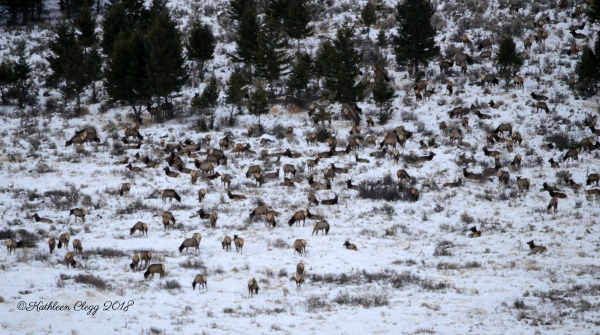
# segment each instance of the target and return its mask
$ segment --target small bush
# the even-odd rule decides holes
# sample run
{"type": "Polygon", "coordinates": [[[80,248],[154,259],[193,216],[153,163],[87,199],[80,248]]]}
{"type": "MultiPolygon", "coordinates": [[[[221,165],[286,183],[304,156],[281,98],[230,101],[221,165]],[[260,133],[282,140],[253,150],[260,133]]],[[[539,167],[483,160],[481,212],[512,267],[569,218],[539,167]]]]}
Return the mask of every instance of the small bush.
{"type": "Polygon", "coordinates": [[[452,252],[449,249],[453,246],[452,242],[448,241],[441,241],[436,245],[435,250],[433,256],[452,256],[452,252]]]}
{"type": "Polygon", "coordinates": [[[332,308],[326,299],[326,296],[321,296],[313,295],[309,297],[308,296],[306,303],[308,313],[309,312],[313,312],[324,309],[328,310],[332,308]]]}
{"type": "Polygon", "coordinates": [[[97,288],[97,289],[104,290],[108,287],[107,283],[101,278],[97,276],[89,274],[79,274],[72,278],[74,279],[76,283],[79,283],[93,286],[97,288]]]}
{"type": "Polygon", "coordinates": [[[193,269],[198,270],[201,272],[205,273],[207,272],[207,268],[204,263],[204,262],[200,260],[195,260],[189,259],[184,262],[180,263],[180,267],[187,269],[193,269]]]}
{"type": "Polygon", "coordinates": [[[167,280],[164,285],[164,288],[168,290],[177,290],[181,289],[181,287],[180,283],[176,280],[167,280]]]}
{"type": "Polygon", "coordinates": [[[348,292],[344,292],[339,294],[332,300],[335,302],[342,305],[361,306],[365,308],[385,306],[389,305],[389,300],[386,294],[380,293],[381,294],[373,293],[369,293],[356,296],[351,296],[348,292]]]}

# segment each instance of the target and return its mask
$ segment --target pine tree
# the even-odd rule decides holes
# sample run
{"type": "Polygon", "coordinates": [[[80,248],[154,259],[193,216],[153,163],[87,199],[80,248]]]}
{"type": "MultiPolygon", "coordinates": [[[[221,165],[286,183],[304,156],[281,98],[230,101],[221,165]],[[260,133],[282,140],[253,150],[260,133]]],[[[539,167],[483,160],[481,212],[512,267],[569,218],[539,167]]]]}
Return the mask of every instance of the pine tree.
{"type": "Polygon", "coordinates": [[[147,56],[146,70],[148,74],[148,84],[150,96],[161,98],[164,102],[168,102],[167,98],[171,93],[180,91],[187,79],[187,72],[183,55],[183,47],[180,33],[166,6],[161,1],[155,1],[151,10],[152,20],[146,35],[146,47],[148,51],[147,56]]]}
{"type": "Polygon", "coordinates": [[[523,64],[523,59],[521,55],[517,53],[516,49],[516,45],[511,37],[504,37],[500,42],[495,66],[498,70],[498,74],[504,79],[506,84],[508,85],[513,75],[517,73],[523,64]]]}
{"type": "Polygon", "coordinates": [[[381,49],[384,49],[388,47],[388,40],[384,29],[380,29],[377,36],[376,46],[381,49]]]}
{"type": "Polygon", "coordinates": [[[389,108],[389,104],[395,93],[393,87],[389,83],[384,80],[377,80],[374,85],[372,89],[373,99],[376,105],[380,108],[381,112],[389,108]]]}
{"type": "Polygon", "coordinates": [[[215,76],[212,76],[209,81],[206,87],[200,96],[198,108],[207,110],[206,109],[210,110],[216,107],[219,96],[219,89],[218,82],[215,76]]]}
{"type": "Polygon", "coordinates": [[[81,45],[85,47],[90,47],[95,45],[98,43],[98,39],[97,35],[95,31],[97,26],[95,18],[92,16],[90,6],[84,6],[79,12],[76,16],[74,20],[74,24],[75,28],[79,31],[78,40],[81,45]]]}
{"type": "Polygon", "coordinates": [[[0,65],[0,97],[4,105],[7,105],[9,102],[9,96],[6,92],[11,89],[15,83],[16,83],[17,79],[14,72],[14,68],[17,64],[13,61],[9,60],[4,60],[0,65]]]}
{"type": "Polygon", "coordinates": [[[144,37],[141,31],[135,31],[130,34],[121,33],[117,36],[112,49],[112,53],[108,59],[104,76],[105,80],[104,85],[111,101],[125,103],[132,107],[133,113],[136,119],[140,119],[143,111],[142,107],[151,97],[147,87],[148,78],[148,74],[146,70],[147,51],[144,44],[144,37]]]}
{"type": "Polygon", "coordinates": [[[287,0],[287,10],[284,19],[284,25],[288,36],[296,40],[297,49],[296,53],[300,52],[299,44],[300,40],[312,35],[313,29],[309,24],[311,18],[311,14],[306,0],[287,0]]]}
{"type": "Polygon", "coordinates": [[[376,22],[377,18],[376,6],[371,3],[371,1],[367,1],[361,12],[361,18],[363,22],[366,26],[368,28],[376,22]]]}
{"type": "Polygon", "coordinates": [[[235,106],[241,114],[242,102],[244,98],[245,93],[244,88],[247,83],[244,73],[241,69],[236,67],[230,76],[228,83],[228,87],[226,91],[226,103],[231,104],[232,108],[230,113],[232,114],[235,106]]]}
{"type": "Polygon", "coordinates": [[[241,62],[245,64],[247,68],[250,68],[254,60],[255,50],[257,46],[260,28],[256,10],[256,4],[252,1],[249,0],[242,12],[237,29],[236,45],[237,43],[236,53],[233,57],[233,62],[241,62]]]}
{"type": "Polygon", "coordinates": [[[101,47],[104,54],[110,56],[112,53],[112,48],[118,35],[122,33],[127,35],[132,34],[135,29],[143,29],[147,26],[148,14],[144,6],[144,0],[112,0],[107,8],[102,25],[103,37],[101,43],[101,47]]]}
{"type": "Polygon", "coordinates": [[[254,92],[251,94],[248,106],[248,110],[251,115],[258,116],[258,124],[259,132],[261,132],[262,126],[260,120],[261,115],[267,114],[269,111],[269,105],[267,96],[267,92],[264,90],[263,86],[259,84],[256,88],[254,92]]]}
{"type": "Polygon", "coordinates": [[[49,43],[49,48],[52,53],[47,59],[50,65],[52,72],[47,79],[49,85],[58,89],[61,91],[65,100],[75,97],[76,101],[77,111],[81,111],[81,95],[87,86],[93,82],[92,76],[86,71],[94,68],[90,63],[95,63],[99,67],[97,56],[89,52],[77,39],[77,35],[73,26],[63,22],[57,26],[57,37],[49,43]]]}
{"type": "Polygon", "coordinates": [[[399,2],[396,7],[397,12],[396,16],[396,20],[398,24],[398,34],[393,36],[392,41],[397,63],[402,64],[408,63],[414,66],[414,72],[417,79],[422,75],[419,72],[419,64],[424,64],[439,54],[439,47],[435,45],[434,39],[436,31],[431,22],[431,18],[435,12],[434,6],[427,0],[415,0],[399,2]]]}
{"type": "Polygon", "coordinates": [[[576,87],[581,94],[588,97],[592,96],[598,91],[599,75],[598,55],[593,52],[587,45],[583,50],[581,58],[576,67],[577,81],[576,87]]]}
{"type": "Polygon", "coordinates": [[[273,94],[274,86],[274,82],[280,79],[281,76],[287,74],[287,70],[291,61],[285,50],[287,43],[283,34],[277,28],[277,24],[272,20],[268,20],[264,26],[259,32],[258,39],[253,58],[253,62],[255,69],[255,74],[258,78],[266,80],[269,84],[271,94],[273,94]]]}
{"type": "Polygon", "coordinates": [[[256,1],[254,0],[231,0],[230,2],[230,6],[228,10],[228,14],[231,20],[236,21],[239,23],[244,12],[247,7],[248,6],[252,6],[256,9],[256,1]]]}
{"type": "Polygon", "coordinates": [[[302,99],[303,93],[308,86],[309,82],[311,78],[312,62],[310,55],[306,54],[299,54],[293,67],[287,82],[288,94],[292,95],[299,99],[302,99]]]}
{"type": "Polygon", "coordinates": [[[591,23],[596,23],[600,22],[600,0],[592,0],[592,1],[589,5],[588,3],[587,15],[591,23]]]}
{"type": "Polygon", "coordinates": [[[187,53],[188,59],[192,60],[197,62],[201,81],[204,81],[204,66],[206,61],[213,59],[216,42],[210,26],[206,24],[202,24],[196,20],[192,26],[191,32],[186,44],[187,53]]]}
{"type": "Polygon", "coordinates": [[[18,48],[19,59],[14,65],[13,69],[14,79],[15,79],[14,86],[18,107],[24,107],[28,103],[34,103],[37,97],[31,93],[33,86],[31,79],[31,74],[32,70],[30,66],[27,61],[30,57],[27,56],[24,45],[20,45],[18,48]]]}
{"type": "Polygon", "coordinates": [[[360,71],[359,67],[362,57],[361,53],[354,47],[354,28],[346,26],[338,30],[336,38],[333,43],[326,41],[322,43],[317,53],[316,68],[320,77],[324,78],[326,88],[334,93],[336,102],[349,103],[355,102],[362,96],[364,88],[360,84],[356,85],[355,80],[358,76],[360,71]]]}

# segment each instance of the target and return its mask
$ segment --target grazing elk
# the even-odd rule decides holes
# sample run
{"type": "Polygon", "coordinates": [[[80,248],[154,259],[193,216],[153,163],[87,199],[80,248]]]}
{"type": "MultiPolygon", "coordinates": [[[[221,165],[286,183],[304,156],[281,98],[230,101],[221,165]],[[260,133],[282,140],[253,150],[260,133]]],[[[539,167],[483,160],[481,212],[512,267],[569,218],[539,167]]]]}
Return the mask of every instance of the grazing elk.
{"type": "Polygon", "coordinates": [[[497,173],[499,181],[500,184],[508,185],[510,178],[510,174],[506,171],[498,171],[497,173]]]}
{"type": "Polygon", "coordinates": [[[545,111],[547,113],[549,113],[549,108],[546,103],[542,101],[538,101],[536,104],[536,113],[539,113],[540,108],[541,109],[545,111]]]}
{"type": "Polygon", "coordinates": [[[69,245],[70,237],[71,237],[69,233],[64,233],[59,236],[59,241],[57,245],[58,249],[62,248],[63,243],[64,244],[66,249],[69,250],[69,245]]]}
{"type": "Polygon", "coordinates": [[[188,248],[193,247],[195,248],[195,251],[199,252],[199,246],[202,236],[200,233],[194,233],[191,238],[186,238],[182,243],[178,249],[180,253],[183,252],[184,247],[185,248],[187,254],[188,248]]]}
{"type": "Polygon", "coordinates": [[[299,227],[299,222],[301,221],[303,222],[303,226],[305,225],[305,221],[308,215],[308,211],[306,210],[300,210],[302,211],[297,211],[288,222],[288,224],[290,227],[294,225],[295,222],[299,227]]]}
{"type": "Polygon", "coordinates": [[[239,235],[234,235],[234,239],[233,239],[235,247],[236,247],[236,252],[244,253],[242,251],[244,244],[244,239],[240,237],[237,236],[239,235]]]}
{"type": "Polygon", "coordinates": [[[529,189],[530,183],[530,179],[528,178],[522,178],[519,176],[518,175],[516,180],[519,191],[524,191],[522,190],[528,191],[529,189]]]}
{"type": "Polygon", "coordinates": [[[203,188],[198,191],[198,199],[201,204],[203,200],[207,193],[206,189],[203,188]]]}
{"type": "Polygon", "coordinates": [[[148,225],[146,223],[139,221],[130,229],[130,235],[132,235],[136,232],[134,231],[139,231],[143,236],[144,234],[147,236],[148,225]]]}
{"type": "Polygon", "coordinates": [[[74,268],[75,268],[76,264],[73,254],[69,251],[68,250],[64,257],[64,261],[68,269],[69,267],[74,268]]]}
{"type": "Polygon", "coordinates": [[[148,267],[149,263],[152,258],[153,255],[151,251],[147,250],[148,251],[141,251],[140,254],[140,258],[144,263],[144,267],[148,267]]]}
{"type": "Polygon", "coordinates": [[[597,187],[598,186],[600,179],[600,173],[592,173],[587,176],[586,183],[587,186],[592,185],[590,184],[595,183],[597,187]]]}
{"type": "Polygon", "coordinates": [[[580,148],[571,148],[573,149],[569,149],[565,155],[563,157],[563,162],[567,161],[568,159],[577,160],[578,160],[578,154],[580,150],[580,148]]]}
{"type": "Polygon", "coordinates": [[[325,220],[317,222],[313,226],[313,231],[311,234],[311,236],[316,233],[317,236],[320,230],[323,235],[323,231],[327,236],[330,228],[330,227],[329,223],[325,220]]]}
{"type": "Polygon", "coordinates": [[[121,196],[125,196],[123,195],[129,194],[129,193],[131,189],[131,183],[122,183],[120,188],[119,195],[121,196]]]}
{"type": "Polygon", "coordinates": [[[82,244],[80,240],[78,239],[74,239],[72,243],[74,251],[77,253],[81,253],[82,251],[82,244]]]}
{"type": "Polygon", "coordinates": [[[522,158],[520,154],[516,154],[518,155],[515,155],[511,163],[510,162],[511,166],[515,166],[516,168],[520,168],[521,164],[521,162],[522,158]]]}
{"type": "Polygon", "coordinates": [[[222,244],[222,248],[227,251],[231,251],[231,244],[232,240],[230,236],[225,236],[222,241],[221,244],[222,244]]]}
{"type": "Polygon", "coordinates": [[[195,290],[196,285],[200,285],[199,289],[202,288],[207,289],[207,276],[205,275],[200,274],[196,275],[192,284],[193,289],[195,290]]]}
{"type": "Polygon", "coordinates": [[[308,193],[307,198],[309,202],[309,205],[313,205],[318,206],[320,202],[319,201],[316,197],[316,195],[315,194],[311,192],[312,193],[308,193]]]}
{"type": "Polygon", "coordinates": [[[130,265],[130,269],[135,272],[138,268],[140,261],[140,255],[138,254],[134,254],[132,258],[132,262],[130,265]]]}
{"type": "Polygon", "coordinates": [[[304,275],[300,273],[296,273],[293,278],[296,283],[298,289],[300,289],[302,283],[303,284],[304,282],[304,275]]]}
{"type": "Polygon", "coordinates": [[[179,202],[181,202],[181,198],[177,192],[173,189],[163,189],[159,191],[159,193],[161,196],[163,204],[166,203],[166,199],[168,198],[170,204],[172,201],[172,199],[174,199],[179,202]]]}
{"type": "Polygon", "coordinates": [[[161,213],[162,221],[164,228],[166,231],[169,227],[169,225],[174,225],[176,224],[176,220],[171,212],[167,211],[162,211],[161,213]]]}
{"type": "Polygon", "coordinates": [[[159,264],[153,264],[149,266],[144,274],[144,278],[147,279],[151,279],[155,276],[153,275],[157,273],[159,274],[161,279],[165,274],[165,267],[163,264],[157,263],[159,264]]]}
{"type": "Polygon", "coordinates": [[[255,176],[255,174],[259,173],[259,175],[262,171],[260,166],[258,165],[252,165],[247,169],[246,176],[248,178],[255,176]]]}
{"type": "Polygon", "coordinates": [[[248,281],[248,289],[250,297],[254,296],[252,295],[254,294],[258,294],[259,288],[258,283],[255,278],[252,278],[252,279],[248,281]]]}
{"type": "Polygon", "coordinates": [[[297,252],[302,256],[306,256],[306,249],[307,241],[303,239],[296,239],[294,242],[294,248],[295,252],[297,252]]]}
{"type": "Polygon", "coordinates": [[[85,217],[87,213],[88,212],[84,209],[76,208],[72,209],[70,211],[69,217],[72,215],[74,215],[76,221],[78,217],[82,219],[82,222],[85,222],[85,217]]]}
{"type": "Polygon", "coordinates": [[[509,133],[509,137],[512,133],[512,125],[509,123],[502,123],[504,124],[500,124],[494,131],[495,135],[496,134],[507,132],[509,133]]]}

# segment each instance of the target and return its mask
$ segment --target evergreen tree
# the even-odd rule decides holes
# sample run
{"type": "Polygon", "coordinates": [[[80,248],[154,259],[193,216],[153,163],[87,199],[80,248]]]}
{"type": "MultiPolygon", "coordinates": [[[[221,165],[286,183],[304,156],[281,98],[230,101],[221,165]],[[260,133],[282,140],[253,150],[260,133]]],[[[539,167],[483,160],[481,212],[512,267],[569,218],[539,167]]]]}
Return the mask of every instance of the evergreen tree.
{"type": "Polygon", "coordinates": [[[0,12],[5,12],[8,16],[7,24],[12,25],[25,25],[31,21],[42,21],[42,15],[45,11],[45,5],[44,0],[0,0],[0,12]]]}
{"type": "Polygon", "coordinates": [[[129,35],[136,29],[143,29],[147,24],[148,15],[143,0],[112,0],[107,8],[102,25],[103,35],[101,46],[103,53],[110,56],[112,53],[112,48],[118,35],[122,33],[129,35]]]}
{"type": "Polygon", "coordinates": [[[146,34],[146,40],[147,55],[146,70],[148,74],[148,84],[150,96],[161,98],[164,102],[168,102],[167,98],[171,93],[179,91],[187,80],[187,72],[183,55],[183,48],[180,33],[165,4],[160,1],[155,0],[151,9],[152,17],[150,26],[146,34]]]}
{"type": "Polygon", "coordinates": [[[20,45],[18,48],[18,52],[19,56],[18,62],[14,63],[13,72],[15,81],[14,86],[17,103],[19,107],[24,107],[28,102],[35,103],[36,98],[31,92],[33,85],[31,78],[31,74],[32,70],[30,66],[27,61],[29,58],[26,54],[24,45],[20,45]]]}
{"type": "Polygon", "coordinates": [[[97,35],[95,31],[97,26],[95,18],[92,16],[90,6],[86,6],[81,9],[77,15],[74,20],[74,24],[75,28],[79,31],[78,40],[81,45],[85,47],[90,47],[96,45],[98,41],[97,35]]]}
{"type": "Polygon", "coordinates": [[[258,116],[258,124],[259,132],[262,132],[262,126],[260,120],[260,116],[269,113],[269,105],[268,101],[267,94],[262,85],[258,85],[253,93],[251,94],[248,106],[248,110],[251,115],[258,116]]]}
{"type": "Polygon", "coordinates": [[[297,53],[300,53],[299,44],[300,40],[312,35],[313,29],[309,24],[311,18],[311,14],[308,7],[307,0],[287,0],[287,8],[284,19],[284,26],[289,37],[296,39],[297,49],[297,53]]]}
{"type": "Polygon", "coordinates": [[[133,113],[136,119],[141,119],[142,107],[151,97],[146,84],[148,81],[148,74],[146,70],[147,51],[144,44],[144,37],[142,32],[138,31],[134,31],[129,35],[121,32],[117,37],[114,44],[112,53],[108,59],[104,76],[105,80],[104,85],[111,101],[125,103],[132,107],[133,113]]]}
{"type": "Polygon", "coordinates": [[[390,101],[393,99],[395,93],[393,87],[389,83],[384,80],[377,80],[374,85],[372,89],[373,98],[376,105],[380,107],[381,112],[389,108],[390,101]]]}
{"type": "Polygon", "coordinates": [[[9,96],[8,92],[13,86],[16,83],[17,79],[14,72],[14,68],[16,65],[15,61],[5,60],[0,63],[0,97],[2,101],[2,104],[7,105],[9,102],[9,96]]]}
{"type": "Polygon", "coordinates": [[[596,23],[600,22],[600,0],[592,0],[592,2],[588,5],[587,14],[589,19],[591,23],[596,23]]]}
{"type": "Polygon", "coordinates": [[[288,7],[291,0],[270,0],[266,8],[266,20],[272,20],[278,23],[282,23],[285,18],[286,18],[287,14],[288,7]]]}
{"type": "Polygon", "coordinates": [[[273,95],[274,84],[280,77],[286,73],[290,63],[290,57],[287,56],[285,49],[287,42],[283,34],[277,28],[277,24],[272,20],[268,20],[262,29],[260,30],[254,56],[255,75],[259,78],[268,81],[271,93],[273,95]]]}
{"type": "Polygon", "coordinates": [[[197,62],[201,81],[204,81],[204,66],[206,61],[213,59],[216,42],[210,26],[206,24],[202,24],[196,20],[192,26],[191,32],[186,44],[187,53],[188,59],[192,60],[197,62]]]}
{"type": "Polygon", "coordinates": [[[517,73],[523,64],[523,59],[521,55],[517,53],[516,49],[516,45],[511,37],[505,37],[500,41],[499,48],[495,66],[498,70],[498,74],[504,79],[507,86],[513,75],[517,73]]]}
{"type": "Polygon", "coordinates": [[[233,57],[234,62],[243,62],[249,69],[253,62],[258,40],[260,28],[256,10],[256,4],[252,1],[248,1],[241,15],[237,29],[237,33],[236,44],[237,44],[236,53],[233,57]]]}
{"type": "Polygon", "coordinates": [[[367,1],[361,12],[361,18],[363,22],[367,27],[368,28],[376,22],[377,18],[376,6],[371,3],[371,1],[367,1]]]}
{"type": "Polygon", "coordinates": [[[81,95],[85,89],[93,82],[93,78],[97,71],[91,74],[87,71],[94,68],[93,62],[99,69],[99,65],[98,55],[91,52],[85,48],[77,39],[77,35],[73,26],[63,22],[57,26],[57,37],[49,43],[49,48],[52,53],[47,59],[50,65],[52,72],[47,79],[49,85],[60,90],[65,100],[75,97],[78,113],[81,109],[81,95]]]}
{"type": "Polygon", "coordinates": [[[206,87],[200,96],[198,104],[198,108],[205,110],[207,109],[210,110],[216,107],[219,96],[219,89],[218,82],[215,76],[212,76],[209,81],[206,87]]]}
{"type": "Polygon", "coordinates": [[[241,111],[242,104],[245,94],[244,88],[246,84],[245,76],[242,70],[236,67],[233,72],[230,76],[228,83],[228,87],[226,91],[226,103],[231,104],[232,108],[230,114],[232,114],[234,109],[235,105],[240,113],[241,111]]]}
{"type": "Polygon", "coordinates": [[[360,84],[356,85],[355,80],[360,73],[359,65],[363,55],[354,47],[354,28],[347,26],[338,30],[336,38],[333,44],[328,41],[322,43],[317,53],[317,58],[316,65],[318,74],[325,80],[325,87],[329,90],[334,93],[336,101],[344,103],[352,103],[357,101],[362,95],[364,89],[360,84]]]}
{"type": "Polygon", "coordinates": [[[308,86],[309,82],[311,78],[312,62],[310,55],[306,54],[299,54],[293,67],[287,82],[288,94],[292,95],[299,99],[302,99],[303,93],[308,86]]]}
{"type": "Polygon", "coordinates": [[[414,66],[414,72],[417,79],[420,79],[419,66],[420,63],[426,64],[430,60],[439,54],[439,47],[435,45],[434,38],[436,34],[436,30],[431,23],[431,19],[436,10],[428,0],[414,0],[399,2],[396,7],[397,12],[396,19],[398,25],[398,34],[393,36],[393,45],[397,63],[402,64],[408,63],[414,66]]]}
{"type": "Polygon", "coordinates": [[[231,0],[230,2],[230,6],[228,10],[228,14],[231,20],[236,21],[239,23],[244,12],[247,7],[247,6],[251,6],[255,8],[256,8],[256,1],[254,0],[231,0]]]}
{"type": "Polygon", "coordinates": [[[583,50],[581,58],[576,67],[577,80],[576,87],[581,94],[588,97],[592,96],[598,91],[599,75],[600,70],[598,63],[598,55],[593,52],[587,45],[583,50]]]}
{"type": "Polygon", "coordinates": [[[381,49],[384,49],[388,47],[388,42],[385,31],[384,29],[380,29],[377,36],[376,46],[381,49]]]}

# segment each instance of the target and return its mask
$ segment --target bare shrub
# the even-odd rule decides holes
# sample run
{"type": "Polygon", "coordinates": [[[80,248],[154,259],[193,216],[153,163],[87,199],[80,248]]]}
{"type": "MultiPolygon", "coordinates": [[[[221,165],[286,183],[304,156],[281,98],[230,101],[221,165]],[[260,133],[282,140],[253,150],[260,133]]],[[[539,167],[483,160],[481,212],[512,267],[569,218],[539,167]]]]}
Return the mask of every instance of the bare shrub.
{"type": "Polygon", "coordinates": [[[108,288],[109,287],[105,280],[97,276],[90,274],[79,274],[74,277],[73,278],[76,283],[79,283],[93,286],[97,288],[97,289],[104,290],[108,288]]]}
{"type": "Polygon", "coordinates": [[[347,291],[338,294],[333,300],[335,302],[342,305],[361,306],[365,308],[385,306],[389,305],[389,300],[386,294],[382,293],[367,293],[359,295],[350,295],[347,291]]]}

